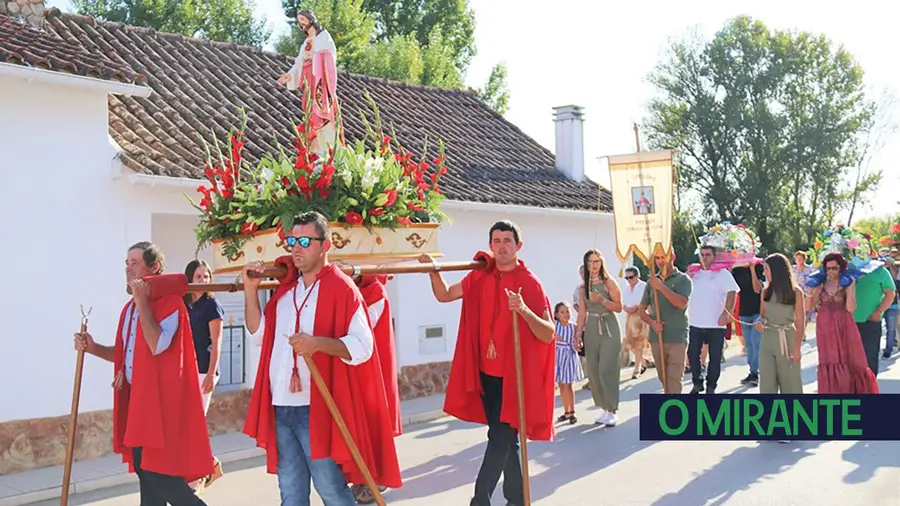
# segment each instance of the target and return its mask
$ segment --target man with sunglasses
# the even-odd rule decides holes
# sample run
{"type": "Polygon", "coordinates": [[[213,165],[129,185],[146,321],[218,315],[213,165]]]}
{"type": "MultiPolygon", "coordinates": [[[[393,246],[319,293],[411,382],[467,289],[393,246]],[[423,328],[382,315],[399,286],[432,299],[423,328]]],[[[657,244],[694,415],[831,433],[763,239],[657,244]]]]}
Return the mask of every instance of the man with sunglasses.
{"type": "Polygon", "coordinates": [[[352,458],[317,386],[313,384],[304,358],[310,358],[321,375],[370,472],[378,484],[393,488],[402,486],[380,364],[365,303],[354,282],[326,258],[331,247],[328,220],[317,212],[308,212],[295,217],[290,235],[285,238],[292,255],[276,259],[275,263],[285,267],[287,272],[262,312],[258,298],[259,278],[250,276],[251,272],[262,273],[263,263],[248,264],[243,271],[246,327],[252,337],[262,348],[257,375],[244,429],[267,453],[267,472],[277,474],[283,506],[309,505],[311,483],[326,505],[347,506],[356,504],[347,482],[364,483],[364,477],[352,458]]]}

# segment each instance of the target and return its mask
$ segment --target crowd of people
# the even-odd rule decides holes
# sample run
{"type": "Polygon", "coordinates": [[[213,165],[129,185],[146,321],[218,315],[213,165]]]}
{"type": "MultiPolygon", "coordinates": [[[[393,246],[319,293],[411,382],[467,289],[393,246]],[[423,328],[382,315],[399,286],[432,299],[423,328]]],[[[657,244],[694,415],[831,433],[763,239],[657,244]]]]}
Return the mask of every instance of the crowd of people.
{"type": "MultiPolygon", "coordinates": [[[[725,343],[733,333],[743,340],[749,373],[742,383],[759,386],[760,393],[803,393],[801,344],[806,338],[807,321],[815,320],[819,393],[876,393],[882,322],[887,326],[883,357],[890,357],[896,344],[898,264],[887,254],[883,264],[863,277],[847,277],[848,262],[839,254],[823,258],[820,284],[805,283],[813,274],[799,252],[792,267],[786,256],[773,253],[760,262],[715,270],[716,248],[704,244],[699,251],[700,268],[689,274],[676,268],[674,255],[655,254],[655,274],[642,282],[638,268],[627,267],[622,288],[608,270],[603,254],[593,248],[584,254],[573,302],[551,304],[540,281],[518,256],[523,244],[520,228],[509,221],[496,222],[488,231],[488,249],[474,255],[486,268],[470,271],[459,283],[447,284],[436,265],[429,275],[437,302],[462,301],[458,335],[443,410],[458,419],[487,425],[487,447],[475,481],[471,506],[487,506],[502,476],[504,497],[512,506],[524,504],[518,433],[536,441],[552,441],[557,423],[577,424],[573,384],[585,378],[599,416],[594,423],[617,425],[623,355],[633,354],[633,380],[654,366],[665,393],[682,394],[684,373],[691,372],[691,394],[717,393],[725,343]],[[523,378],[525,426],[520,426],[512,330],[518,322],[523,378]],[[555,418],[555,383],[559,385],[564,413],[555,418]],[[625,312],[624,337],[617,315],[625,312]]],[[[248,264],[243,271],[246,328],[262,353],[244,429],[266,452],[267,471],[277,476],[283,506],[308,505],[313,487],[328,506],[375,502],[361,467],[370,472],[379,493],[403,485],[394,440],[401,432],[394,337],[383,277],[349,277],[327,259],[331,245],[327,218],[315,212],[297,216],[285,241],[291,253],[274,261],[284,272],[264,307],[258,294],[263,263],[248,264]],[[358,464],[331,411],[339,412],[363,465],[358,464]]],[[[184,282],[210,283],[212,268],[200,259],[190,262],[179,284],[166,277],[164,255],[156,245],[142,241],[126,251],[126,284],[131,297],[122,310],[113,346],[100,345],[88,332],[75,334],[75,348],[114,363],[114,449],[138,476],[142,506],[204,506],[199,492],[223,475],[221,464],[212,455],[205,417],[218,379],[224,311],[212,293],[185,293],[184,282]]],[[[435,262],[425,254],[419,262],[435,262]]]]}
{"type": "Polygon", "coordinates": [[[882,264],[861,277],[848,276],[848,261],[839,253],[830,253],[820,260],[825,282],[813,287],[808,282],[813,272],[805,252],[795,252],[793,266],[785,255],[777,253],[747,264],[733,264],[726,268],[714,268],[718,251],[713,245],[700,245],[699,268],[689,274],[675,267],[675,256],[659,253],[653,258],[656,274],[643,282],[636,267],[626,268],[624,290],[609,276],[603,254],[593,248],[585,253],[574,298],[577,324],[573,326],[568,301],[556,304],[557,379],[564,409],[557,421],[575,423],[573,384],[582,378],[575,356],[582,355],[594,404],[601,412],[595,423],[616,426],[621,353],[632,352],[634,380],[646,370],[648,348],[665,393],[683,393],[683,374],[690,374],[691,394],[716,394],[728,339],[736,335],[747,359],[748,375],[739,382],[747,387],[759,387],[759,393],[803,394],[801,373],[802,345],[807,339],[808,323],[812,323],[818,355],[817,392],[824,394],[862,394],[878,392],[879,357],[888,360],[897,349],[900,279],[898,251],[881,251],[877,262],[882,264]],[[622,337],[615,313],[626,312],[626,333],[622,337]]]}

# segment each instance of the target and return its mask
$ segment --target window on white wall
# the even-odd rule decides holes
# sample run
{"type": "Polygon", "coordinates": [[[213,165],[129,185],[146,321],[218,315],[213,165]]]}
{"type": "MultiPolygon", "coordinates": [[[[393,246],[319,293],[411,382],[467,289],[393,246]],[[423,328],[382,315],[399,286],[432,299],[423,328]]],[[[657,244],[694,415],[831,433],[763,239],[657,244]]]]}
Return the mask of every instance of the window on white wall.
{"type": "Polygon", "coordinates": [[[446,352],[447,348],[444,325],[433,325],[429,326],[419,326],[419,355],[428,355],[441,354],[446,352]]]}
{"type": "Polygon", "coordinates": [[[235,325],[233,319],[223,329],[219,370],[220,374],[219,386],[235,386],[242,385],[245,380],[245,355],[244,350],[246,339],[245,327],[243,323],[235,325]]]}

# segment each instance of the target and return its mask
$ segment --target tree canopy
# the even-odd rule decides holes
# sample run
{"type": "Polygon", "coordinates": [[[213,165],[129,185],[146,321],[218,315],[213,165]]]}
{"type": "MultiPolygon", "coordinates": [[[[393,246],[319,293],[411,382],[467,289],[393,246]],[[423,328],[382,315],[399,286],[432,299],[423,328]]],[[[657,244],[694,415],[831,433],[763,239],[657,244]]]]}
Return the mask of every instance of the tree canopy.
{"type": "Polygon", "coordinates": [[[881,177],[881,168],[869,166],[868,160],[880,146],[873,140],[892,130],[885,101],[871,98],[864,85],[862,68],[850,53],[824,36],[803,32],[770,30],[763,22],[742,16],[729,21],[710,41],[693,34],[674,42],[649,79],[658,92],[650,104],[645,126],[651,145],[678,150],[679,201],[687,203],[681,211],[706,223],[728,220],[754,228],[768,251],[787,251],[806,246],[823,227],[831,223],[838,212],[852,212],[854,207],[866,202],[881,177]]]}
{"type": "MultiPolygon", "coordinates": [[[[283,9],[291,27],[291,31],[276,38],[275,47],[279,53],[295,55],[306,35],[300,33],[296,23],[296,13],[303,9],[311,10],[333,37],[337,50],[339,67],[354,73],[387,78],[408,83],[450,88],[463,88],[467,70],[476,52],[474,37],[475,18],[467,0],[282,0],[283,9]]],[[[479,97],[502,115],[508,107],[509,93],[506,83],[506,66],[499,63],[493,70],[485,86],[478,90],[479,97]]]]}
{"type": "Polygon", "coordinates": [[[73,6],[78,13],[110,21],[151,28],[165,32],[180,33],[190,37],[200,37],[223,42],[233,42],[244,45],[261,46],[267,42],[272,32],[264,18],[256,19],[253,13],[255,5],[252,0],[72,0],[73,6]]]}

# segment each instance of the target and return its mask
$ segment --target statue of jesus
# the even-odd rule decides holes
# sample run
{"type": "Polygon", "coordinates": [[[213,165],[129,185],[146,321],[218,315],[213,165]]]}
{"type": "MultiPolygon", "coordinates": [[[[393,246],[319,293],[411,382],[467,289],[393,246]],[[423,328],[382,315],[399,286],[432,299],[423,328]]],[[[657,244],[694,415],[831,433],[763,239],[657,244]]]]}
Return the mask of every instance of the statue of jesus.
{"type": "Polygon", "coordinates": [[[289,91],[299,90],[302,98],[302,108],[310,114],[309,121],[312,133],[316,132],[316,138],[312,145],[313,149],[323,158],[329,147],[334,145],[336,137],[335,119],[337,74],[336,69],[336,48],[330,33],[322,27],[313,13],[308,10],[300,10],[297,15],[298,26],[307,36],[290,70],[278,78],[278,84],[285,85],[289,91]],[[312,104],[307,103],[311,98],[312,104]]]}

